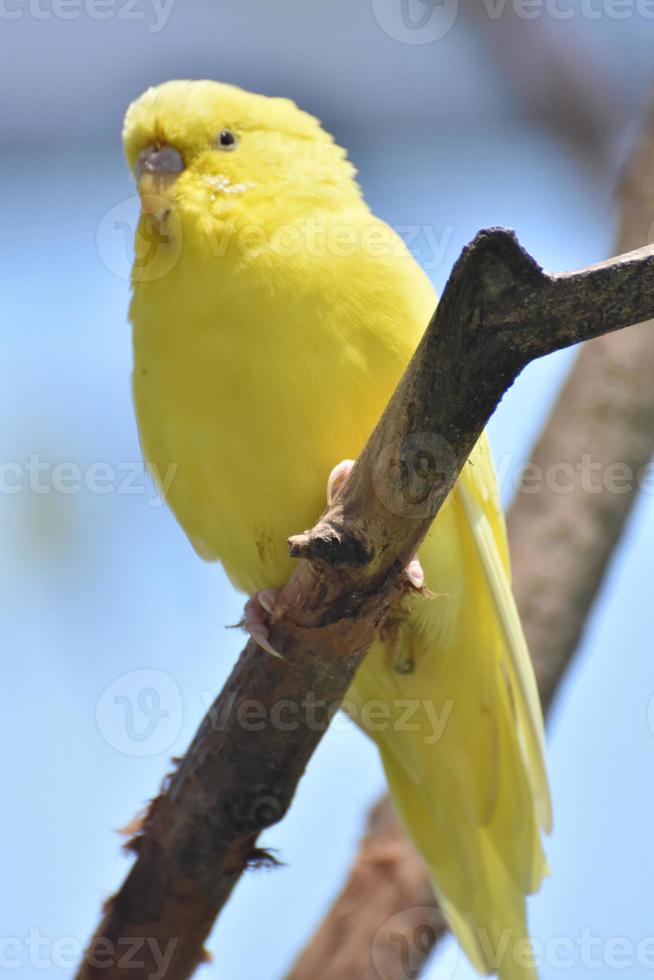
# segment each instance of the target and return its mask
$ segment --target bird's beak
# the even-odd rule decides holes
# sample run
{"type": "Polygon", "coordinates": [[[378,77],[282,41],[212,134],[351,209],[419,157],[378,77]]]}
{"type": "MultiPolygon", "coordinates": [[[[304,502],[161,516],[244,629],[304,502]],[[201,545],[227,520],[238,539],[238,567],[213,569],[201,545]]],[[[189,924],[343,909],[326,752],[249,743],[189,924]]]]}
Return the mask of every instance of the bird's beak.
{"type": "Polygon", "coordinates": [[[151,145],[139,154],[134,167],[141,203],[142,212],[150,216],[158,225],[162,225],[170,215],[173,200],[174,186],[178,176],[184,169],[184,162],[180,153],[172,146],[151,145]]]}

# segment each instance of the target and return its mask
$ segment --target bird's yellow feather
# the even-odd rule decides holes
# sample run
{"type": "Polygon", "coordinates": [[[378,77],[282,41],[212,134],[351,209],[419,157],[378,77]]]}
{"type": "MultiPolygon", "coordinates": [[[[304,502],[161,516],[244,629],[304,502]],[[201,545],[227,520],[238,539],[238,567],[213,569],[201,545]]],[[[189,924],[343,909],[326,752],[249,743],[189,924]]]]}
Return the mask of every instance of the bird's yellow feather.
{"type": "MultiPolygon", "coordinates": [[[[284,99],[271,99],[214,82],[169,82],[147,92],[128,109],[123,136],[131,168],[149,147],[174,147],[184,163],[166,196],[170,207],[154,242],[142,221],[131,311],[134,334],[134,395],[144,455],[156,473],[176,467],[166,498],[197,551],[207,559],[220,560],[236,586],[249,594],[284,582],[292,569],[286,537],[312,524],[324,507],[326,479],[335,463],[358,454],[403,371],[435,306],[434,290],[397,235],[368,211],[345,154],[315,120],[284,99]],[[216,138],[225,129],[237,137],[226,153],[216,138]]],[[[430,868],[445,911],[470,959],[482,972],[498,972],[503,980],[526,980],[535,974],[515,944],[526,937],[525,895],[537,889],[545,868],[539,826],[549,827],[550,808],[542,747],[542,719],[529,658],[510,590],[507,547],[490,452],[482,438],[419,552],[432,599],[418,599],[392,642],[376,641],[347,696],[354,712],[378,744],[397,809],[430,868]],[[373,724],[365,708],[375,701],[389,706],[389,725],[373,724]]]]}

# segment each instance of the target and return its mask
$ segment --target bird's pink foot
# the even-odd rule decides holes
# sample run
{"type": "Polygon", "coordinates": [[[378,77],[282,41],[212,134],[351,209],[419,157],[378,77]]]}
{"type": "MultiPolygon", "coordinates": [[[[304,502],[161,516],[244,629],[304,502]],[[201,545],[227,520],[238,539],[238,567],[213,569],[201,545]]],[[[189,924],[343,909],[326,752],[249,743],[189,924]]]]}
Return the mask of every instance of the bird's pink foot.
{"type": "Polygon", "coordinates": [[[424,573],[419,559],[416,554],[405,568],[405,574],[412,588],[418,591],[423,590],[425,585],[424,573]]]}
{"type": "Polygon", "coordinates": [[[354,465],[355,461],[350,459],[345,459],[335,466],[332,470],[329,476],[327,486],[327,499],[328,505],[331,505],[337,493],[348,477],[354,465]]]}
{"type": "MultiPolygon", "coordinates": [[[[327,499],[328,505],[331,505],[338,492],[349,476],[355,461],[350,459],[345,459],[335,466],[332,470],[329,476],[327,486],[327,499]]],[[[425,585],[424,578],[424,573],[417,555],[408,564],[405,571],[410,586],[417,591],[423,590],[425,585]]]]}
{"type": "Polygon", "coordinates": [[[283,659],[282,655],[272,647],[269,641],[269,617],[273,613],[277,599],[279,590],[275,588],[268,588],[260,591],[250,598],[245,605],[243,619],[241,625],[260,647],[272,656],[283,659]]]}

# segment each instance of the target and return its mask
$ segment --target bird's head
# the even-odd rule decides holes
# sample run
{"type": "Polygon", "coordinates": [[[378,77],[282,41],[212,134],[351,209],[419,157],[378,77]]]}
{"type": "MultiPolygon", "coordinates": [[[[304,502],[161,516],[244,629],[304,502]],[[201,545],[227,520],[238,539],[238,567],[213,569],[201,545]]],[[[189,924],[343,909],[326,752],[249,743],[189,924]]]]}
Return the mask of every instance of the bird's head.
{"type": "Polygon", "coordinates": [[[127,111],[123,131],[124,150],[138,186],[144,216],[161,234],[174,237],[176,227],[183,235],[185,246],[224,250],[240,240],[240,247],[256,246],[257,236],[269,236],[280,226],[313,211],[326,211],[361,200],[353,166],[318,121],[287,99],[267,97],[214,81],[171,81],[147,90],[127,111]]]}

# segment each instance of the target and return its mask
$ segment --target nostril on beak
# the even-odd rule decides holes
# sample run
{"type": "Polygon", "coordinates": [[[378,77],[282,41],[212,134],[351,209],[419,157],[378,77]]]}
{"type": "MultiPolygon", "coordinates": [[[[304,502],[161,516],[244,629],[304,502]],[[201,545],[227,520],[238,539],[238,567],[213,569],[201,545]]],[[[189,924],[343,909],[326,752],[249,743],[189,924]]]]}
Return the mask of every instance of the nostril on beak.
{"type": "Polygon", "coordinates": [[[135,177],[138,181],[143,174],[173,174],[182,172],[184,168],[184,161],[178,150],[171,146],[164,146],[160,147],[150,146],[141,152],[136,160],[134,168],[135,177]]]}

